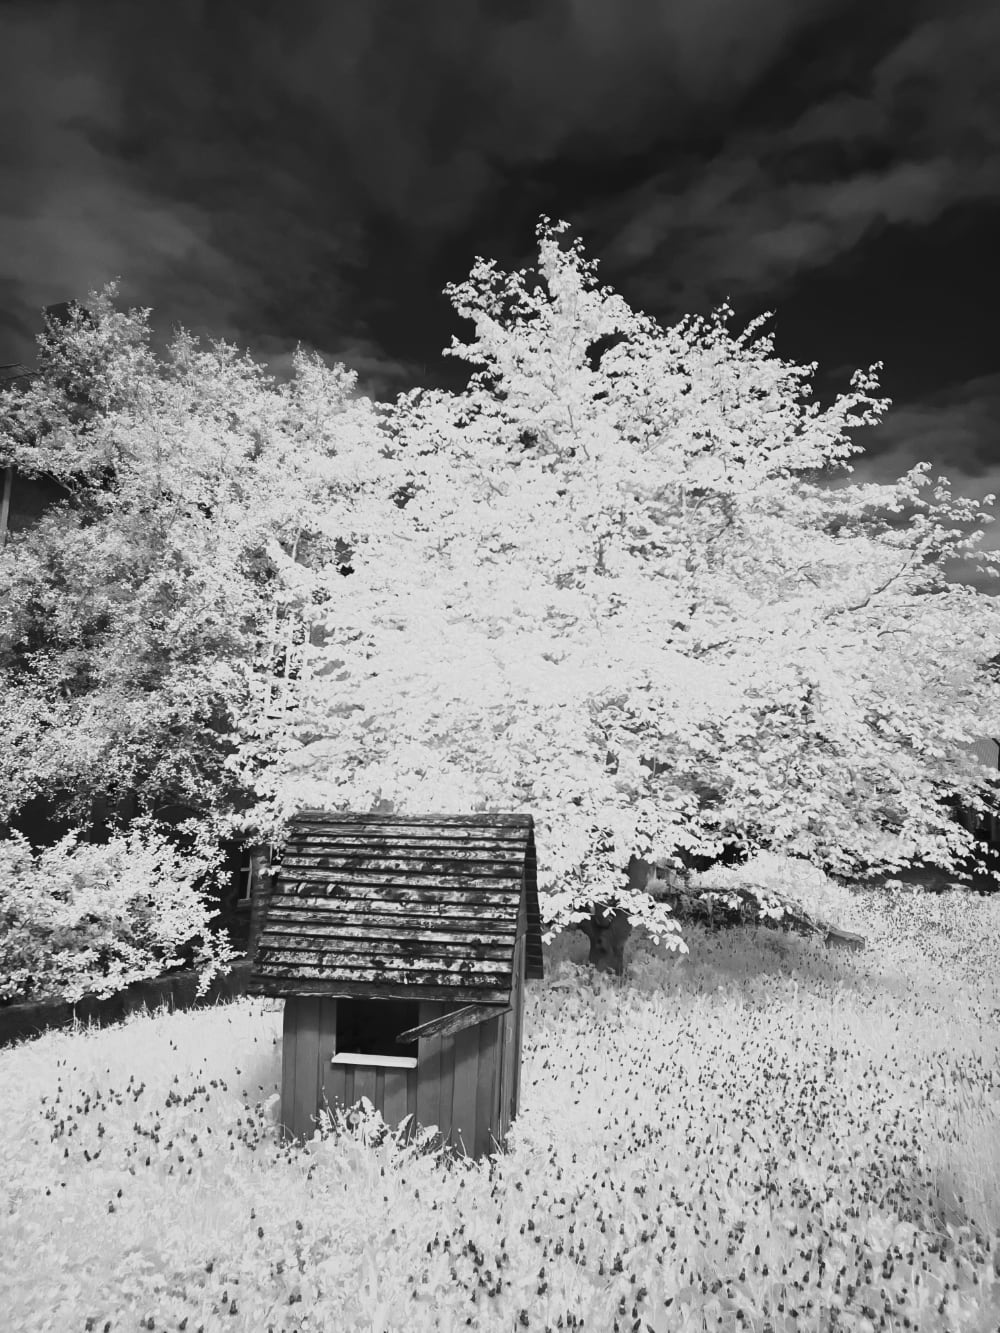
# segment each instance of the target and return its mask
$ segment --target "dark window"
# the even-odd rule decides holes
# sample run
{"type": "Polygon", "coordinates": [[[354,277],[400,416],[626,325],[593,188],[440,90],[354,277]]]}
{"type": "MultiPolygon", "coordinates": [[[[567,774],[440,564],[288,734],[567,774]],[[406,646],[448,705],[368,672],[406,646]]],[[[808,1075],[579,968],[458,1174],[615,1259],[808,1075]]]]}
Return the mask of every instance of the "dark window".
{"type": "Polygon", "coordinates": [[[336,1051],[373,1055],[418,1057],[417,1041],[399,1045],[395,1040],[398,1034],[417,1026],[419,1022],[419,1001],[353,999],[337,998],[337,1016],[336,1051]]]}
{"type": "Polygon", "coordinates": [[[237,900],[241,902],[249,901],[251,896],[252,868],[249,850],[244,850],[241,857],[238,873],[238,885],[237,900]]]}

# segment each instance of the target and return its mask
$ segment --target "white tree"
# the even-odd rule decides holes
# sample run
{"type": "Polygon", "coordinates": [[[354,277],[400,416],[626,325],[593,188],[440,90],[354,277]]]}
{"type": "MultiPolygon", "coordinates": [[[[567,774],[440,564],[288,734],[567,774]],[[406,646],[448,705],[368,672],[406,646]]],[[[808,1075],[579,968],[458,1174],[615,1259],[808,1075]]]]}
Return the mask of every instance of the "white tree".
{"type": "Polygon", "coordinates": [[[312,622],[293,711],[279,733],[249,735],[234,762],[264,798],[256,817],[275,826],[301,804],[365,810],[380,800],[400,811],[511,809],[535,814],[548,934],[587,915],[586,903],[615,905],[678,944],[668,911],[624,880],[630,856],[670,859],[681,849],[715,854],[728,833],[844,873],[904,864],[919,854],[950,869],[972,841],[941,804],[952,794],[975,806],[989,782],[962,747],[997,710],[1000,688],[986,662],[1000,650],[1000,612],[992,599],[943,579],[942,559],[976,551],[980,505],[952,498],[943,477],[925,500],[927,463],[890,485],[824,490],[812,478],[856,452],[845,432],[880,417],[876,369],[854,373],[851,391],[825,410],[808,401],[812,370],[778,360],[757,319],[735,339],[725,330],[729,309],[664,330],[595,281],[592,265],[543,218],[537,274],[504,274],[478,259],[467,282],[447,289],[458,313],[474,323],[476,338],[449,351],[481,367],[462,394],[414,391],[384,410],[387,462],[406,502],[386,528],[357,533],[353,578],[338,579],[332,562],[312,564],[308,597],[312,622]]]}
{"type": "Polygon", "coordinates": [[[297,352],[291,382],[280,387],[247,357],[221,341],[205,349],[181,329],[161,360],[149,348],[148,310],[117,311],[112,283],[77,310],[64,330],[50,325],[41,339],[38,374],[0,393],[0,464],[57,479],[67,497],[30,530],[15,535],[0,555],[0,723],[6,740],[0,758],[0,821],[8,820],[34,796],[63,794],[62,809],[85,827],[95,798],[136,794],[147,815],[168,803],[188,804],[209,819],[228,814],[239,797],[223,761],[232,748],[233,718],[255,716],[262,728],[285,708],[280,691],[295,672],[303,629],[296,607],[302,595],[302,574],[311,560],[334,565],[355,527],[378,527],[395,507],[387,497],[379,504],[380,435],[371,402],[353,395],[355,377],[341,368],[327,369],[315,354],[297,352]]]}

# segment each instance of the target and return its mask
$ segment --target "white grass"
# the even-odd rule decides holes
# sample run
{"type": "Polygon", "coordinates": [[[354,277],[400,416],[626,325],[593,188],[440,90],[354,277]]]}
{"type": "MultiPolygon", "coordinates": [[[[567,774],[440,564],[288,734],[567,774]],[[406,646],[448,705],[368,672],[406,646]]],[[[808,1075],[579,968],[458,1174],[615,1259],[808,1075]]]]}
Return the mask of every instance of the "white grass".
{"type": "Polygon", "coordinates": [[[677,957],[634,935],[624,984],[589,977],[583,936],[561,937],[546,954],[546,981],[528,984],[521,1109],[508,1155],[491,1163],[454,1166],[345,1134],[294,1151],[277,1145],[271,1124],[280,1069],[280,1015],[274,1002],[245,999],[216,1009],[140,1018],[105,1031],[56,1033],[0,1053],[0,1324],[23,1333],[46,1329],[405,1330],[581,1328],[597,1331],[918,1329],[995,1331],[1000,1325],[1000,1062],[998,1058],[1000,902],[967,897],[887,914],[866,894],[852,904],[871,948],[853,955],[772,931],[686,932],[691,954],[677,957]]]}

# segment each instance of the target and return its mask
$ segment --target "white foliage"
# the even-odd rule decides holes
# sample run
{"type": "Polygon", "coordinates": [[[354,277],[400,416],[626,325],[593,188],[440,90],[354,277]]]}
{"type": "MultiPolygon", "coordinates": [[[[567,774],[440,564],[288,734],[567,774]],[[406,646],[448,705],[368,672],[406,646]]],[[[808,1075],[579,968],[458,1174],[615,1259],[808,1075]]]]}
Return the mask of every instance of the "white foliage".
{"type": "Polygon", "coordinates": [[[765,890],[772,889],[801,906],[811,916],[843,924],[853,915],[850,891],[832,879],[819,867],[803,859],[759,849],[744,864],[727,866],[718,864],[705,871],[691,873],[689,887],[698,890],[711,889],[724,893],[739,884],[765,890]]]}
{"type": "Polygon", "coordinates": [[[34,852],[26,839],[16,832],[0,842],[0,1001],[57,996],[74,1003],[84,995],[107,996],[138,980],[154,977],[181,960],[176,950],[199,936],[203,941],[196,954],[203,965],[198,991],[203,994],[215,973],[235,957],[227,941],[208,927],[212,909],[193,884],[217,859],[208,848],[185,856],[147,825],[137,823],[105,844],[84,844],[74,830],[54,845],[34,852]]]}
{"type": "Polygon", "coordinates": [[[479,368],[463,393],[413,391],[381,406],[350,397],[353,377],[300,353],[292,384],[279,389],[230,347],[177,337],[164,367],[153,367],[134,311],[131,326],[96,296],[97,332],[73,331],[65,353],[100,407],[82,427],[50,381],[0,400],[0,457],[70,478],[83,461],[114,469],[115,486],[89,495],[93,523],[46,523],[0,556],[10,593],[0,602],[0,663],[8,663],[0,720],[10,744],[0,759],[0,795],[9,811],[57,780],[180,789],[222,823],[268,838],[299,805],[426,812],[530,811],[536,818],[543,914],[550,934],[590,901],[623,905],[655,933],[678,942],[670,912],[625,884],[628,855],[668,858],[681,850],[715,854],[729,835],[844,872],[925,854],[950,867],[972,844],[941,798],[977,799],[989,782],[962,747],[1000,708],[1000,682],[985,665],[1000,649],[998,601],[944,579],[945,560],[976,552],[985,501],[957,500],[919,464],[892,486],[819,487],[813,474],[849,464],[851,429],[880,419],[876,366],[854,373],[849,392],[825,409],[810,400],[812,367],[780,361],[760,319],[733,337],[727,309],[665,329],[595,282],[595,266],[543,219],[537,274],[504,274],[482,259],[448,294],[476,334],[448,350],[479,368]],[[257,794],[258,805],[237,818],[219,795],[225,780],[257,794]],[[53,627],[53,644],[24,649],[42,621],[53,627]],[[46,446],[36,427],[52,418],[58,425],[46,446]]]}
{"type": "MultiPolygon", "coordinates": [[[[918,465],[894,487],[820,488],[801,474],[844,463],[850,428],[879,419],[876,367],[853,376],[851,392],[823,411],[807,399],[812,370],[779,361],[757,322],[735,339],[725,328],[726,310],[664,330],[593,281],[594,267],[544,222],[539,231],[539,283],[478,260],[468,282],[447,289],[458,312],[475,324],[475,340],[449,350],[482,368],[464,393],[414,391],[381,413],[390,440],[385,459],[410,497],[380,541],[363,547],[350,580],[327,580],[323,616],[328,646],[317,651],[286,732],[301,744],[260,775],[258,786],[276,822],[305,800],[361,810],[381,799],[400,811],[523,809],[536,817],[543,910],[550,931],[578,915],[582,901],[618,902],[658,933],[676,939],[670,914],[624,884],[628,856],[718,851],[725,833],[755,836],[801,859],[849,871],[889,852],[895,863],[924,849],[946,859],[968,847],[968,836],[937,804],[943,785],[968,796],[983,780],[954,744],[1000,707],[1000,690],[981,665],[1000,648],[1000,610],[993,600],[944,582],[939,562],[975,542],[944,522],[977,520],[979,506],[936,488],[934,505],[921,497],[927,465],[918,465]],[[609,333],[619,338],[593,367],[587,349],[609,333]],[[906,528],[884,522],[905,505],[917,511],[906,528]]],[[[260,754],[251,741],[241,753],[249,764],[260,754]]]]}

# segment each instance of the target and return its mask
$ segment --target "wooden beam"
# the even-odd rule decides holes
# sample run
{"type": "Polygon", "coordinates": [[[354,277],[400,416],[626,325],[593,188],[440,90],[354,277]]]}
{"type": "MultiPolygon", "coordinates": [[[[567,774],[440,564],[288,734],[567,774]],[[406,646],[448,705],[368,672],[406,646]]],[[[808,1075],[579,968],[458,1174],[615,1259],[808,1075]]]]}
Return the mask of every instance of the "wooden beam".
{"type": "Polygon", "coordinates": [[[400,1034],[396,1038],[396,1043],[405,1044],[424,1037],[439,1036],[449,1036],[467,1028],[511,1012],[511,1008],[481,1004],[471,1004],[436,1018],[400,1034]]]}

